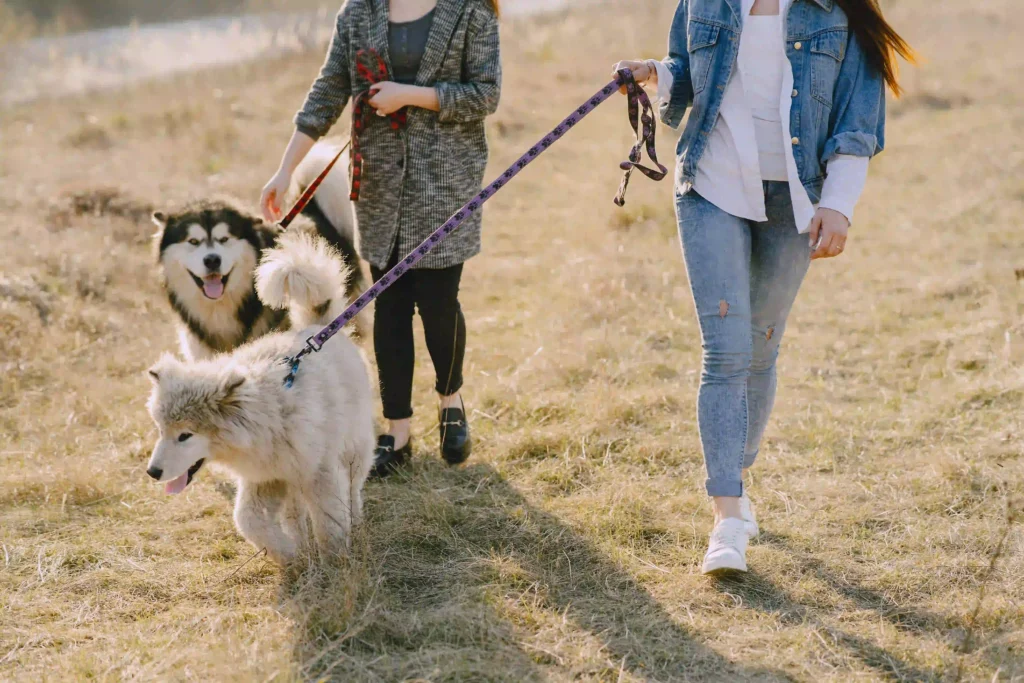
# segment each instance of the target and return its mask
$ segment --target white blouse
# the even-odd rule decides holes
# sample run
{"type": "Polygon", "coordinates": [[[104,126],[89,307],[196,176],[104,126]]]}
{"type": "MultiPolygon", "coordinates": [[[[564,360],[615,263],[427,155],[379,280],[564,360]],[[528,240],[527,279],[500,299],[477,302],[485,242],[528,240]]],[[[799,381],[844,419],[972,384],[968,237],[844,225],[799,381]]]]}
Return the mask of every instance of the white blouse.
{"type": "MultiPolygon", "coordinates": [[[[744,26],[741,35],[737,64],[726,86],[718,120],[710,135],[706,149],[698,165],[694,188],[701,196],[731,215],[758,222],[766,221],[763,181],[788,181],[797,226],[800,233],[808,231],[815,209],[799,177],[788,129],[792,99],[797,96],[792,69],[785,52],[784,25],[791,0],[781,0],[779,15],[749,15],[755,0],[743,0],[744,26]]],[[[854,208],[866,184],[869,160],[865,157],[839,155],[827,163],[827,171],[819,206],[841,212],[852,224],[854,208]]],[[[655,62],[658,78],[658,99],[668,101],[674,78],[663,63],[655,62]]]]}

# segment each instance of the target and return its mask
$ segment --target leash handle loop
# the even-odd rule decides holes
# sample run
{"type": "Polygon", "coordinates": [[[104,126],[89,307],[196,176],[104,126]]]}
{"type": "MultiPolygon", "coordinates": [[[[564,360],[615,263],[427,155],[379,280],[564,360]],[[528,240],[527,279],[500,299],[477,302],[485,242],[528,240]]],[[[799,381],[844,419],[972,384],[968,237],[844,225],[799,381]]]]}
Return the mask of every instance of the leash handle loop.
{"type": "Polygon", "coordinates": [[[614,202],[617,206],[622,207],[625,203],[625,195],[633,169],[638,170],[652,180],[659,181],[665,178],[668,172],[667,168],[658,161],[655,140],[656,131],[654,107],[644,89],[636,83],[629,69],[619,70],[619,82],[625,86],[628,103],[628,112],[630,124],[636,136],[637,142],[630,151],[628,161],[624,161],[620,166],[625,172],[614,202]],[[640,164],[644,147],[650,159],[657,165],[658,170],[651,169],[640,164]]]}

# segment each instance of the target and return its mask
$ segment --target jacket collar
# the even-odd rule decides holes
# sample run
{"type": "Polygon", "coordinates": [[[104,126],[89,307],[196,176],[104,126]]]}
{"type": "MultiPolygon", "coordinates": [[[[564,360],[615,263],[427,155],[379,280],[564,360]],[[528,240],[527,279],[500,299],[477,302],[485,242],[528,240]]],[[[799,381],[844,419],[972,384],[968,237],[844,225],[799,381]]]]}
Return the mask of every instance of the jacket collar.
{"type": "Polygon", "coordinates": [[[354,46],[355,50],[371,49],[377,52],[385,62],[389,73],[392,73],[389,50],[389,5],[388,0],[366,0],[370,7],[369,18],[369,29],[368,36],[370,44],[365,46],[359,45],[354,46]]]}
{"type": "Polygon", "coordinates": [[[818,5],[827,12],[831,12],[835,0],[809,0],[818,5]]]}
{"type": "Polygon", "coordinates": [[[453,33],[460,22],[466,0],[438,0],[434,12],[434,16],[422,60],[416,78],[417,85],[423,86],[433,82],[445,59],[453,33]]]}
{"type": "MultiPolygon", "coordinates": [[[[730,7],[739,26],[743,25],[742,19],[748,14],[753,4],[753,0],[726,0],[726,4],[730,7]]],[[[805,0],[816,4],[827,12],[831,12],[835,0],[805,0]]],[[[780,12],[784,17],[787,13],[788,7],[800,0],[781,0],[780,5],[780,12]]]]}
{"type": "MultiPolygon", "coordinates": [[[[466,0],[438,0],[422,61],[416,79],[417,85],[425,85],[431,83],[443,64],[451,38],[462,14],[466,0]]],[[[371,44],[367,46],[377,51],[384,60],[389,72],[393,73],[389,51],[389,25],[390,17],[388,0],[366,0],[371,5],[369,39],[371,44]]]]}

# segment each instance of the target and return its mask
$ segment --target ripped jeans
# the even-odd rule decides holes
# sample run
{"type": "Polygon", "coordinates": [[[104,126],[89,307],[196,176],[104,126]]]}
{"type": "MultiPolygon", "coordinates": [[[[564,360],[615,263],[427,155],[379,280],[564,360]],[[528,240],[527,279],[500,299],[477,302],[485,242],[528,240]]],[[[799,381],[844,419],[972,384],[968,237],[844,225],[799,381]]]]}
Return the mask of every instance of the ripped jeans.
{"type": "Polygon", "coordinates": [[[809,236],[797,232],[787,182],[764,182],[767,222],[755,222],[735,217],[716,207],[693,190],[675,200],[685,261],[702,336],[703,366],[697,406],[699,430],[707,472],[706,490],[709,496],[737,497],[743,493],[742,470],[753,465],[773,406],[776,390],[776,362],[788,315],[810,264],[809,236]]]}

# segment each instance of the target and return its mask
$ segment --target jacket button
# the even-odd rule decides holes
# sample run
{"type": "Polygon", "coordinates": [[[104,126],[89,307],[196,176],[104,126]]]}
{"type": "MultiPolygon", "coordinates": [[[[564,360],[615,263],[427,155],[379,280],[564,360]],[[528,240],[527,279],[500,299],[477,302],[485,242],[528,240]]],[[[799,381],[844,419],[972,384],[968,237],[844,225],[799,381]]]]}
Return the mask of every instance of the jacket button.
{"type": "Polygon", "coordinates": [[[798,137],[793,137],[791,141],[791,142],[794,146],[799,144],[800,141],[798,137]]]}
{"type": "Polygon", "coordinates": [[[800,50],[802,49],[802,43],[800,42],[795,42],[793,46],[795,50],[799,51],[800,50]]]}
{"type": "Polygon", "coordinates": [[[793,89],[792,92],[792,97],[794,97],[794,98],[798,96],[798,91],[797,89],[793,89]]]}

